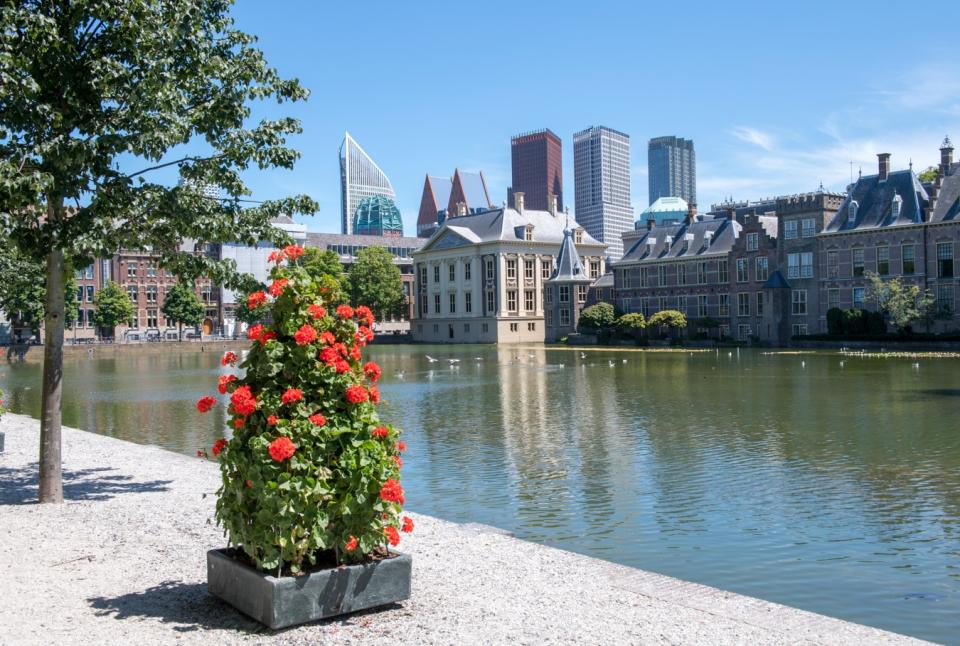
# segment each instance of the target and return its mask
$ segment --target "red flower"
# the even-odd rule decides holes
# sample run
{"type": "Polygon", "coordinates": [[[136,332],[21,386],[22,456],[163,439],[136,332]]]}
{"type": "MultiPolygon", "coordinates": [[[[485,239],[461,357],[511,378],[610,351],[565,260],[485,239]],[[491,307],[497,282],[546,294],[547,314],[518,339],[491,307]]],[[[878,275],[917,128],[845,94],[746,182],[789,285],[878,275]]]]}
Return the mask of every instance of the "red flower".
{"type": "Polygon", "coordinates": [[[260,339],[263,333],[263,325],[259,324],[256,324],[248,328],[247,333],[247,337],[251,340],[256,341],[260,339]]]}
{"type": "Polygon", "coordinates": [[[252,480],[248,480],[250,479],[246,480],[245,485],[247,488],[251,488],[253,487],[253,483],[252,480]]]}
{"type": "Polygon", "coordinates": [[[380,490],[380,497],[387,502],[392,502],[402,504],[404,503],[404,493],[398,481],[392,478],[387,480],[380,490]]]}
{"type": "Polygon", "coordinates": [[[326,424],[326,419],[324,415],[317,413],[318,414],[310,415],[309,419],[311,423],[317,426],[322,426],[326,424]]]}
{"type": "Polygon", "coordinates": [[[331,346],[337,351],[339,355],[343,357],[347,357],[349,353],[347,347],[342,343],[336,343],[331,346]]]}
{"type": "Polygon", "coordinates": [[[366,363],[363,367],[364,372],[371,381],[376,382],[380,378],[382,374],[382,369],[373,361],[366,363]]]}
{"type": "Polygon", "coordinates": [[[350,350],[350,356],[353,360],[358,361],[362,358],[360,347],[358,345],[354,345],[350,350]]]}
{"type": "Polygon", "coordinates": [[[205,449],[198,449],[196,453],[197,457],[207,457],[207,454],[205,449]]]}
{"type": "Polygon", "coordinates": [[[270,455],[272,459],[278,462],[282,462],[293,456],[296,450],[296,446],[289,438],[281,436],[271,442],[268,449],[270,455]]]}
{"type": "Polygon", "coordinates": [[[397,451],[403,453],[401,452],[406,452],[407,448],[407,445],[402,441],[397,441],[395,445],[397,451]]]}
{"type": "Polygon", "coordinates": [[[380,402],[380,394],[378,389],[376,385],[371,385],[369,389],[369,393],[370,401],[375,404],[380,402]]]}
{"type": "Polygon", "coordinates": [[[384,531],[388,539],[391,546],[395,546],[399,544],[400,540],[399,534],[396,528],[391,526],[387,526],[384,531]]]}
{"type": "Polygon", "coordinates": [[[289,388],[282,394],[282,402],[285,404],[289,404],[294,403],[303,399],[303,395],[302,390],[294,388],[289,388]]]}
{"type": "Polygon", "coordinates": [[[218,389],[221,394],[226,394],[228,385],[232,382],[236,380],[236,376],[231,374],[229,375],[221,375],[218,380],[218,389]]]}
{"type": "Polygon", "coordinates": [[[320,341],[326,345],[332,346],[336,342],[336,338],[332,333],[328,331],[324,331],[324,332],[320,334],[320,341]]]}
{"type": "Polygon", "coordinates": [[[262,334],[259,340],[262,346],[265,346],[268,341],[277,338],[277,334],[273,331],[267,331],[262,334]]]}
{"type": "Polygon", "coordinates": [[[338,374],[341,374],[350,371],[350,363],[342,359],[338,359],[335,364],[335,369],[338,374]]]}
{"type": "Polygon", "coordinates": [[[412,520],[408,517],[404,516],[402,522],[402,526],[401,530],[405,533],[411,533],[414,529],[414,524],[412,520]]]}
{"type": "Polygon", "coordinates": [[[345,546],[346,551],[351,552],[355,550],[358,546],[358,542],[355,537],[351,535],[348,541],[345,546]]]}
{"type": "Polygon", "coordinates": [[[400,469],[401,469],[403,464],[401,456],[395,455],[391,457],[397,466],[399,470],[400,469]]]}
{"type": "Polygon", "coordinates": [[[268,261],[274,263],[278,265],[285,259],[285,252],[276,250],[270,253],[268,257],[268,261]]]}
{"type": "Polygon", "coordinates": [[[221,360],[221,365],[224,366],[229,365],[233,365],[238,359],[237,354],[231,351],[227,351],[223,356],[221,360]]]}
{"type": "Polygon", "coordinates": [[[367,342],[372,342],[375,336],[372,330],[368,327],[362,326],[358,326],[358,333],[363,335],[367,342]]]}
{"type": "Polygon", "coordinates": [[[267,295],[262,291],[257,291],[249,294],[247,301],[248,309],[255,310],[267,303],[267,295]]]}
{"type": "Polygon", "coordinates": [[[252,414],[256,410],[257,404],[257,400],[253,395],[248,385],[243,385],[236,388],[232,394],[230,400],[235,411],[239,414],[244,416],[252,414]]]}
{"type": "Polygon", "coordinates": [[[291,260],[295,260],[304,254],[304,248],[300,246],[296,245],[287,245],[283,251],[287,257],[291,260]]]}
{"type": "Polygon", "coordinates": [[[337,362],[340,360],[339,354],[335,348],[327,347],[319,352],[318,356],[320,360],[330,367],[335,367],[337,362]]]}
{"type": "Polygon", "coordinates": [[[320,305],[316,304],[312,304],[306,309],[309,315],[314,318],[321,318],[326,315],[326,311],[324,307],[320,305]]]}
{"type": "Polygon", "coordinates": [[[277,416],[273,415],[269,415],[271,416],[268,416],[267,421],[268,426],[274,426],[277,424],[278,420],[277,416]]]}
{"type": "Polygon", "coordinates": [[[281,278],[272,282],[268,289],[269,293],[274,297],[278,297],[282,294],[284,289],[288,282],[286,278],[281,278]]]}
{"type": "Polygon", "coordinates": [[[204,396],[198,400],[196,406],[199,412],[202,413],[209,412],[216,403],[216,399],[211,396],[204,396]]]}
{"type": "Polygon", "coordinates": [[[222,450],[226,448],[228,443],[226,439],[221,437],[220,439],[213,443],[213,449],[210,450],[213,452],[213,457],[217,457],[222,450]]]}
{"type": "Polygon", "coordinates": [[[363,402],[368,401],[369,397],[368,391],[362,386],[358,385],[354,385],[347,388],[345,394],[346,400],[351,404],[359,404],[363,402]]]}
{"type": "Polygon", "coordinates": [[[245,424],[245,422],[244,418],[239,418],[239,417],[233,420],[233,424],[234,428],[238,430],[243,428],[245,424]]]}
{"type": "Polygon", "coordinates": [[[367,306],[361,305],[356,308],[355,314],[358,319],[363,319],[369,327],[374,323],[374,316],[371,310],[367,306]]]}
{"type": "Polygon", "coordinates": [[[336,308],[337,315],[344,319],[348,319],[353,317],[354,313],[354,309],[348,305],[341,305],[336,308]]]}
{"type": "Polygon", "coordinates": [[[317,332],[315,328],[310,325],[303,325],[294,334],[294,339],[298,345],[306,345],[313,342],[317,339],[317,332]]]}
{"type": "Polygon", "coordinates": [[[381,426],[374,429],[370,434],[374,437],[381,438],[385,437],[389,434],[389,430],[386,426],[381,426]]]}

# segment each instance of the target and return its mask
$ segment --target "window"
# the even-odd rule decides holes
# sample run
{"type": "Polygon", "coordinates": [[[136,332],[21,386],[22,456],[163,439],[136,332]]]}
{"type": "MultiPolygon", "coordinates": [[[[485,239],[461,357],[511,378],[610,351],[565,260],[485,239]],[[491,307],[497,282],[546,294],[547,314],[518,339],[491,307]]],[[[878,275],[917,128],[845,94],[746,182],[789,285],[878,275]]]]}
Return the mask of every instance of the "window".
{"type": "Polygon", "coordinates": [[[541,262],[541,277],[545,280],[549,278],[552,272],[552,264],[550,260],[544,259],[541,262]]]}
{"type": "Polygon", "coordinates": [[[726,324],[722,324],[719,329],[721,338],[729,338],[730,332],[730,326],[726,324]]]}
{"type": "Polygon", "coordinates": [[[513,332],[517,332],[519,328],[519,327],[518,323],[510,323],[510,331],[513,332]]]}
{"type": "Polygon", "coordinates": [[[508,279],[516,279],[517,275],[517,262],[514,258],[506,261],[506,271],[508,279]]]}
{"type": "Polygon", "coordinates": [[[434,294],[434,310],[435,314],[440,314],[440,294],[434,294]]]}
{"type": "Polygon", "coordinates": [[[827,290],[827,305],[828,309],[835,308],[839,308],[839,288],[831,288],[827,290]]]}
{"type": "Polygon", "coordinates": [[[588,286],[586,285],[577,285],[577,302],[581,304],[586,301],[588,286]]]}
{"type": "Polygon", "coordinates": [[[128,261],[127,266],[127,277],[137,277],[137,261],[128,261]]]}
{"type": "Polygon", "coordinates": [[[864,276],[864,252],[863,248],[855,248],[852,250],[853,276],[864,276]]]}
{"type": "Polygon", "coordinates": [[[525,228],[524,235],[524,240],[527,241],[532,241],[533,239],[533,228],[529,226],[525,228]]]}
{"type": "Polygon", "coordinates": [[[94,266],[95,265],[91,264],[85,268],[84,277],[87,279],[93,279],[94,277],[94,266]]]}
{"type": "Polygon", "coordinates": [[[467,291],[464,295],[465,305],[464,309],[465,313],[472,313],[472,293],[467,291]]]}
{"type": "Polygon", "coordinates": [[[808,334],[808,328],[806,324],[792,324],[792,334],[795,336],[804,336],[808,334]]]}
{"type": "Polygon", "coordinates": [[[421,316],[425,316],[428,312],[427,300],[427,296],[423,293],[420,297],[420,312],[421,316]]]}
{"type": "Polygon", "coordinates": [[[494,263],[491,259],[486,262],[486,280],[494,280],[494,263]]]}
{"type": "Polygon", "coordinates": [[[534,322],[529,322],[527,326],[528,331],[535,331],[536,329],[536,323],[534,322]]]}
{"type": "Polygon", "coordinates": [[[483,323],[482,326],[482,332],[484,333],[488,333],[489,329],[489,327],[487,323],[483,323]]]}
{"type": "Polygon", "coordinates": [[[751,334],[751,328],[749,324],[738,324],[738,339],[741,341],[748,341],[751,334]]]}
{"type": "Polygon", "coordinates": [[[570,290],[569,285],[558,285],[559,291],[559,303],[568,303],[570,300],[570,290]]]}
{"type": "Polygon", "coordinates": [[[697,295],[698,313],[698,317],[703,318],[708,316],[708,295],[697,295]]]}
{"type": "Polygon", "coordinates": [[[158,322],[157,309],[147,309],[147,328],[157,328],[158,322]]]}
{"type": "Polygon", "coordinates": [[[905,244],[901,246],[902,273],[905,275],[911,275],[915,273],[915,246],[912,244],[905,244]]]}
{"type": "Polygon", "coordinates": [[[547,310],[546,313],[546,325],[548,326],[552,326],[553,324],[553,311],[551,310],[547,310]]]}
{"type": "Polygon", "coordinates": [[[725,317],[729,316],[729,305],[730,299],[729,294],[720,294],[718,298],[719,298],[719,317],[725,317]]]}
{"type": "Polygon", "coordinates": [[[809,237],[813,237],[815,234],[815,219],[802,219],[802,227],[801,236],[805,238],[809,237]]]}
{"type": "Polygon", "coordinates": [[[728,264],[725,258],[722,260],[718,261],[718,281],[722,284],[729,282],[729,275],[728,264]]]}
{"type": "Polygon", "coordinates": [[[749,281],[749,267],[747,258],[738,258],[736,262],[737,272],[737,282],[741,283],[749,281]]]}
{"type": "Polygon", "coordinates": [[[566,307],[561,307],[559,311],[559,320],[561,326],[570,326],[570,310],[566,307]]]}
{"type": "Polygon", "coordinates": [[[746,247],[747,251],[754,251],[758,250],[759,246],[759,237],[758,233],[748,233],[746,237],[746,247]]]}
{"type": "Polygon", "coordinates": [[[792,290],[791,301],[792,304],[791,311],[793,315],[807,315],[807,290],[792,290]]]}
{"type": "Polygon", "coordinates": [[[865,301],[865,288],[861,287],[855,287],[852,291],[853,308],[863,308],[865,301]]]}
{"type": "Polygon", "coordinates": [[[456,265],[452,263],[448,265],[448,280],[451,282],[455,282],[456,278],[456,265]]]}
{"type": "Polygon", "coordinates": [[[553,291],[552,287],[545,288],[543,293],[544,295],[544,302],[547,304],[552,304],[553,300],[553,291]]]}
{"type": "Polygon", "coordinates": [[[657,285],[661,287],[666,285],[667,281],[666,276],[667,274],[665,265],[659,265],[657,268],[658,281],[657,285]]]}
{"type": "Polygon", "coordinates": [[[813,274],[813,256],[812,252],[797,253],[788,254],[788,278],[810,278],[813,274]]]}
{"type": "Polygon", "coordinates": [[[755,277],[757,281],[765,282],[768,279],[769,263],[768,257],[762,256],[755,259],[755,277]]]}
{"type": "Polygon", "coordinates": [[[951,314],[955,311],[954,306],[954,290],[953,285],[948,283],[949,284],[941,284],[937,285],[936,300],[937,308],[942,313],[951,314]]]}
{"type": "Polygon", "coordinates": [[[761,318],[764,314],[764,300],[762,292],[756,292],[756,316],[761,318]]]}
{"type": "Polygon", "coordinates": [[[456,293],[449,293],[449,313],[454,314],[456,311],[456,293]]]}
{"type": "Polygon", "coordinates": [[[535,260],[529,259],[524,261],[524,269],[525,279],[533,280],[535,276],[535,260]]]}
{"type": "Polygon", "coordinates": [[[687,281],[686,280],[686,264],[677,264],[678,285],[685,285],[687,281]]]}
{"type": "Polygon", "coordinates": [[[953,277],[954,273],[953,268],[953,242],[941,242],[936,244],[937,262],[937,277],[944,278],[953,277]]]}
{"type": "Polygon", "coordinates": [[[84,294],[84,287],[80,285],[77,289],[77,302],[83,302],[84,294]]]}
{"type": "Polygon", "coordinates": [[[127,326],[131,329],[139,329],[139,316],[136,312],[133,317],[129,321],[127,326]]]}
{"type": "Polygon", "coordinates": [[[525,290],[524,302],[525,304],[525,312],[533,312],[535,308],[535,290],[525,290]]]}
{"type": "Polygon", "coordinates": [[[146,273],[148,277],[156,277],[157,273],[157,268],[155,262],[146,262],[146,273]]]}
{"type": "Polygon", "coordinates": [[[427,274],[426,267],[421,265],[419,269],[420,282],[421,286],[426,286],[427,280],[427,274]]]}
{"type": "Polygon", "coordinates": [[[86,301],[89,303],[93,303],[95,298],[94,290],[94,286],[90,285],[85,287],[86,293],[86,301]]]}
{"type": "Polygon", "coordinates": [[[706,262],[697,262],[697,284],[707,284],[707,266],[706,262]]]}
{"type": "Polygon", "coordinates": [[[148,285],[146,288],[146,301],[149,303],[156,303],[158,296],[158,285],[148,285]]]}
{"type": "Polygon", "coordinates": [[[516,312],[518,307],[517,296],[517,290],[507,290],[507,310],[510,312],[516,312]]]}
{"type": "Polygon", "coordinates": [[[839,259],[837,251],[827,251],[827,278],[837,278],[839,274],[839,259]]]}
{"type": "Polygon", "coordinates": [[[742,292],[738,294],[738,316],[742,317],[746,317],[750,316],[750,294],[747,292],[742,292]]]}
{"type": "Polygon", "coordinates": [[[597,261],[590,261],[590,278],[600,278],[600,261],[596,260],[597,261]]]}
{"type": "Polygon", "coordinates": [[[640,272],[640,287],[649,287],[649,267],[641,267],[640,272]]]}
{"type": "Polygon", "coordinates": [[[495,292],[493,291],[487,291],[486,294],[486,305],[487,313],[493,313],[496,311],[495,292]]]}
{"type": "Polygon", "coordinates": [[[127,285],[126,289],[128,296],[133,303],[136,304],[138,300],[138,289],[136,285],[127,285]]]}
{"type": "Polygon", "coordinates": [[[797,220],[789,220],[784,223],[785,227],[785,231],[784,233],[785,239],[794,239],[798,237],[797,226],[797,220]]]}
{"type": "Polygon", "coordinates": [[[464,281],[470,281],[472,277],[471,272],[472,265],[472,261],[467,261],[464,266],[464,281]]]}
{"type": "Polygon", "coordinates": [[[440,269],[439,265],[435,265],[433,275],[434,273],[433,279],[434,283],[439,283],[440,281],[440,269]]]}
{"type": "Polygon", "coordinates": [[[577,229],[574,236],[575,240],[575,244],[582,244],[583,242],[583,230],[581,229],[577,229]]]}
{"type": "Polygon", "coordinates": [[[889,246],[879,246],[877,249],[877,273],[882,276],[886,276],[890,274],[889,252],[889,246]]]}

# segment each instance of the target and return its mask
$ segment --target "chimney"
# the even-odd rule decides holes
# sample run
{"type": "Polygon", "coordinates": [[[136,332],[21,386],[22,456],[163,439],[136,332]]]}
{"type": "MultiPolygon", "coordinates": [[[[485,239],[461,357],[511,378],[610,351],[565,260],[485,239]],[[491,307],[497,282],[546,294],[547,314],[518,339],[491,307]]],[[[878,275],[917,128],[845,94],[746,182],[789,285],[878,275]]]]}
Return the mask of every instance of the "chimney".
{"type": "Polygon", "coordinates": [[[653,229],[655,226],[656,221],[652,218],[648,218],[646,222],[647,228],[648,231],[653,229]]]}
{"type": "Polygon", "coordinates": [[[467,215],[467,210],[466,203],[461,201],[462,202],[457,202],[457,216],[463,216],[467,215]]]}
{"type": "Polygon", "coordinates": [[[557,214],[557,208],[558,202],[557,195],[553,194],[547,196],[548,210],[555,218],[557,214]]]}
{"type": "Polygon", "coordinates": [[[945,137],[940,149],[941,154],[940,171],[940,177],[946,177],[953,162],[953,153],[954,149],[949,137],[945,137]]]}
{"type": "Polygon", "coordinates": [[[514,207],[518,212],[523,213],[524,211],[524,192],[518,191],[513,193],[514,207]]]}
{"type": "Polygon", "coordinates": [[[695,202],[691,202],[688,204],[688,208],[685,220],[686,224],[691,224],[695,220],[697,213],[697,205],[695,202]]]}
{"type": "Polygon", "coordinates": [[[732,221],[736,221],[736,208],[728,208],[727,211],[727,215],[729,220],[732,221]]]}
{"type": "Polygon", "coordinates": [[[881,153],[877,155],[878,157],[878,165],[879,181],[886,181],[889,175],[890,169],[890,153],[881,153]]]}

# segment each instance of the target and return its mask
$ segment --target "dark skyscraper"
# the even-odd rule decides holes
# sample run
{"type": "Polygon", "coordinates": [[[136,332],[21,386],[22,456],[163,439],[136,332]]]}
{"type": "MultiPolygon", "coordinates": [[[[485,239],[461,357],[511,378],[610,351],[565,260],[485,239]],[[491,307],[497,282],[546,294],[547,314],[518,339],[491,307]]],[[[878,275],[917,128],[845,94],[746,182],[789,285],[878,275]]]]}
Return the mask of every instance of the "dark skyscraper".
{"type": "Polygon", "coordinates": [[[562,144],[560,138],[547,128],[514,136],[511,140],[512,164],[512,185],[509,192],[509,203],[513,206],[513,192],[523,192],[525,208],[536,210],[548,210],[548,195],[557,195],[558,210],[563,210],[562,178],[562,144]]]}
{"type": "Polygon", "coordinates": [[[673,136],[651,138],[648,148],[648,172],[649,204],[653,204],[660,197],[679,197],[691,204],[696,204],[696,161],[693,141],[673,136]]]}

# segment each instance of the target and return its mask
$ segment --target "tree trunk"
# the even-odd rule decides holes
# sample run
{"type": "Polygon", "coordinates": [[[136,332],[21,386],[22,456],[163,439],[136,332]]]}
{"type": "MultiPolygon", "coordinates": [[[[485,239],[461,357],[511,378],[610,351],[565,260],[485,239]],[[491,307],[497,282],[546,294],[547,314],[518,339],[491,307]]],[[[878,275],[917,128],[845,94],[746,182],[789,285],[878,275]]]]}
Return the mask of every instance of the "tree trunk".
{"type": "Polygon", "coordinates": [[[41,424],[39,503],[61,503],[63,499],[61,449],[61,409],[65,303],[64,282],[65,264],[63,251],[54,247],[48,254],[47,264],[45,328],[41,424]]]}
{"type": "Polygon", "coordinates": [[[183,327],[182,322],[178,322],[178,341],[182,343],[182,329],[183,327]]]}

